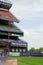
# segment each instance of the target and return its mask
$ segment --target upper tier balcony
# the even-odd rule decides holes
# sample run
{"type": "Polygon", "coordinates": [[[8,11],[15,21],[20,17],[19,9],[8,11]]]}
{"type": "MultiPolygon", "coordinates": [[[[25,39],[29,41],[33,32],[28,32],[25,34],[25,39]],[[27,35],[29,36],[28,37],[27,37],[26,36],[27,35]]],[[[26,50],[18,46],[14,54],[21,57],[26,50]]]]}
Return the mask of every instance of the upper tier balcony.
{"type": "Polygon", "coordinates": [[[2,2],[12,4],[11,0],[0,0],[2,2]]]}
{"type": "Polygon", "coordinates": [[[0,8],[8,9],[9,10],[11,8],[12,4],[10,0],[0,0],[0,8]]]}

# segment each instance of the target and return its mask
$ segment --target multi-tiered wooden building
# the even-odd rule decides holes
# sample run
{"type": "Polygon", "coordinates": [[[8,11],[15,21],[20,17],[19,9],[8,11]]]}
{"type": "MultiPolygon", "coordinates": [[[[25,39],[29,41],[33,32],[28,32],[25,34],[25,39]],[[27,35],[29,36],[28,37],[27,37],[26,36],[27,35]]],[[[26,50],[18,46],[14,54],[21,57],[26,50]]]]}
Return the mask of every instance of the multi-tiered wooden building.
{"type": "Polygon", "coordinates": [[[14,22],[19,23],[19,20],[14,16],[12,14],[9,10],[11,8],[12,4],[10,1],[11,0],[0,0],[0,53],[2,56],[4,52],[5,53],[7,54],[8,51],[8,53],[11,52],[26,52],[27,50],[27,43],[24,41],[20,39],[18,38],[22,36],[23,36],[23,32],[14,24],[14,22]]]}

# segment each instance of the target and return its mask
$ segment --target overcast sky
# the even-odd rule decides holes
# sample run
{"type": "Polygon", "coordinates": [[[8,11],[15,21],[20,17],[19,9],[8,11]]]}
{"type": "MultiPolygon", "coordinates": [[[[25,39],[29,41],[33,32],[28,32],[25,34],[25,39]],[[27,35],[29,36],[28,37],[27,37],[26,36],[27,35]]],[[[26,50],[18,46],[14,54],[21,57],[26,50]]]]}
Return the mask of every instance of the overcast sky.
{"type": "Polygon", "coordinates": [[[28,49],[33,48],[31,47],[38,48],[43,47],[43,0],[14,0],[13,3],[13,7],[12,5],[11,11],[20,21],[21,22],[17,24],[15,23],[20,29],[24,31],[24,36],[25,37],[21,38],[28,42],[28,49]]]}

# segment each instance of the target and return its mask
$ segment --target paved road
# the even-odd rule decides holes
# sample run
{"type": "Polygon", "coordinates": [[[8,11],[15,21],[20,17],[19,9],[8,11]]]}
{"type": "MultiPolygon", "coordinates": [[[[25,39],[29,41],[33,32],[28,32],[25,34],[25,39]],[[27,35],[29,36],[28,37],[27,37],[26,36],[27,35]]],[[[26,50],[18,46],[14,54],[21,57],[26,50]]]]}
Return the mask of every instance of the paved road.
{"type": "Polygon", "coordinates": [[[1,61],[0,60],[0,65],[3,65],[1,61]]]}

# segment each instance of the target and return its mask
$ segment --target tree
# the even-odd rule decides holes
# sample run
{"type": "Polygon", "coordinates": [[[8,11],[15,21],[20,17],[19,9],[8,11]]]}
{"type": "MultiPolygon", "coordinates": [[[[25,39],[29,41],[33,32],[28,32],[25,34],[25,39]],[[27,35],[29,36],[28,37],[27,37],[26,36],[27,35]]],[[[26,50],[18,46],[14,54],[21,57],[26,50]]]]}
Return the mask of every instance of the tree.
{"type": "Polygon", "coordinates": [[[31,52],[35,52],[35,48],[32,48],[28,51],[31,52]]]}
{"type": "Polygon", "coordinates": [[[35,49],[36,48],[32,48],[28,51],[31,52],[43,52],[43,48],[35,49]]]}
{"type": "Polygon", "coordinates": [[[39,52],[43,52],[43,48],[39,48],[39,52]]]}

